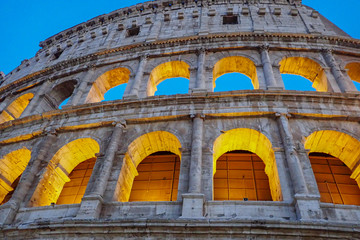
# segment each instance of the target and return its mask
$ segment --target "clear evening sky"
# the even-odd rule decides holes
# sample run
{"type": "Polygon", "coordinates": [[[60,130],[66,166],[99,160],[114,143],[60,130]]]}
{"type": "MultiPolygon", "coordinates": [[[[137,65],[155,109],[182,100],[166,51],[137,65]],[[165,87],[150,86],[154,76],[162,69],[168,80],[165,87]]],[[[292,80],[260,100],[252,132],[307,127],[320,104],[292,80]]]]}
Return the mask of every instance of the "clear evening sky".
{"type": "MultiPolygon", "coordinates": [[[[66,29],[88,20],[99,15],[111,12],[111,11],[146,1],[136,0],[106,0],[102,1],[88,0],[59,0],[55,1],[43,0],[0,0],[0,70],[6,74],[18,66],[22,60],[33,57],[39,49],[39,42],[66,29]]],[[[360,0],[303,0],[304,4],[317,10],[326,17],[354,38],[360,39],[360,23],[359,18],[360,0]]]]}

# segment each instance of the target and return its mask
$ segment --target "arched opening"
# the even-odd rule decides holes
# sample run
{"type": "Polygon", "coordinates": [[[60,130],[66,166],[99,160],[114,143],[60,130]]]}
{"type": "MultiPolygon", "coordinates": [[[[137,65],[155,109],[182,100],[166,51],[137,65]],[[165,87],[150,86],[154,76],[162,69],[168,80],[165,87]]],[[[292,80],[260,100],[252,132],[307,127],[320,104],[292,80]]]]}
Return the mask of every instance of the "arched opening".
{"type": "MultiPolygon", "coordinates": [[[[157,90],[157,86],[163,81],[168,79],[185,78],[189,80],[190,79],[190,75],[189,66],[188,64],[182,61],[170,61],[172,62],[168,62],[161,64],[155,68],[154,68],[150,74],[150,76],[147,87],[147,96],[154,96],[154,95],[157,90]]],[[[176,91],[175,90],[175,94],[180,92],[176,91]]],[[[188,88],[187,91],[188,93],[188,88]]]]}
{"type": "Polygon", "coordinates": [[[227,57],[222,59],[215,64],[213,71],[213,87],[214,91],[219,91],[217,87],[218,81],[218,77],[220,81],[225,81],[230,83],[225,90],[232,90],[255,89],[259,89],[259,83],[255,64],[249,59],[241,56],[233,56],[231,57],[227,57]],[[248,84],[248,79],[251,79],[252,86],[251,88],[249,82],[248,84]],[[239,73],[237,74],[226,75],[230,73],[239,73]]]}
{"type": "Polygon", "coordinates": [[[120,89],[124,88],[124,91],[127,83],[128,83],[131,73],[129,69],[125,68],[117,68],[106,72],[96,79],[91,88],[85,102],[88,103],[100,102],[105,99],[105,101],[122,99],[123,93],[120,89]],[[110,96],[108,100],[104,95],[112,88],[112,93],[110,92],[111,98],[110,96]],[[115,88],[120,85],[123,86],[119,88],[115,88]]]}
{"type": "Polygon", "coordinates": [[[239,90],[253,90],[254,88],[252,84],[252,82],[250,78],[243,74],[237,73],[228,73],[221,76],[215,81],[215,85],[214,92],[232,91],[239,90]]]}
{"type": "Polygon", "coordinates": [[[16,99],[4,110],[2,112],[0,115],[0,124],[5,122],[19,118],[30,102],[31,100],[34,96],[32,93],[28,93],[21,96],[16,99]]]}
{"type": "Polygon", "coordinates": [[[129,200],[129,202],[138,201],[177,201],[178,183],[180,167],[180,157],[170,152],[157,152],[152,154],[147,157],[139,164],[137,168],[138,174],[135,178],[133,184],[129,200]]]}
{"type": "Polygon", "coordinates": [[[119,177],[116,191],[114,196],[116,200],[121,202],[136,201],[173,201],[177,199],[177,187],[179,175],[179,169],[181,157],[180,149],[181,145],[178,139],[171,133],[163,131],[157,131],[142,135],[136,139],[130,144],[123,160],[122,168],[119,177]],[[143,180],[156,189],[152,189],[144,187],[143,180]],[[162,180],[158,181],[159,175],[163,176],[162,180]],[[137,176],[136,183],[133,181],[137,176]]]}
{"type": "Polygon", "coordinates": [[[127,86],[127,83],[124,83],[112,88],[105,93],[104,96],[104,100],[101,101],[108,101],[121,100],[123,97],[125,90],[127,86]]]}
{"type": "Polygon", "coordinates": [[[272,199],[269,184],[269,179],[265,172],[265,164],[256,154],[246,151],[233,151],[224,154],[217,159],[216,168],[216,172],[214,176],[214,200],[230,200],[271,201],[272,199]]]}
{"type": "Polygon", "coordinates": [[[31,151],[24,147],[15,151],[9,153],[3,157],[0,161],[0,203],[3,204],[8,201],[11,197],[23,172],[28,164],[31,158],[31,151]]]}
{"type": "MultiPolygon", "coordinates": [[[[218,199],[224,199],[227,197],[217,192],[224,181],[233,182],[227,186],[229,192],[235,186],[240,190],[242,185],[236,185],[236,183],[242,184],[241,181],[244,181],[244,184],[252,179],[249,174],[253,171],[255,175],[253,179],[253,194],[249,199],[256,199],[256,197],[251,197],[259,193],[257,200],[267,200],[266,191],[270,191],[272,201],[282,201],[282,196],[280,182],[277,169],[274,152],[272,148],[272,144],[266,136],[256,130],[244,128],[240,128],[227,131],[218,137],[214,143],[213,165],[214,183],[214,196],[222,196],[218,199]],[[224,177],[215,176],[219,166],[222,171],[226,163],[231,167],[228,175],[221,175],[224,177]],[[259,178],[256,177],[256,172],[260,172],[264,171],[268,178],[268,185],[264,184],[264,175],[258,174],[259,178]],[[263,171],[259,163],[259,159],[261,159],[265,166],[263,171]],[[233,178],[234,174],[239,174],[238,170],[244,170],[242,176],[241,174],[233,178]],[[250,167],[250,164],[254,166],[250,172],[245,169],[250,167]],[[257,179],[259,188],[254,188],[256,184],[257,179]],[[266,190],[266,186],[269,186],[270,190],[266,190]],[[219,165],[216,164],[218,160],[220,160],[219,165]],[[224,180],[219,181],[221,178],[224,180]]],[[[245,189],[236,195],[232,195],[229,199],[244,199],[245,189]]],[[[224,174],[224,170],[219,175],[224,174]]]]}
{"type": "Polygon", "coordinates": [[[61,204],[75,204],[80,203],[82,198],[84,194],[95,164],[97,158],[92,158],[82,162],[76,166],[68,176],[70,181],[65,183],[63,188],[57,200],[56,204],[60,205],[61,204]]]}
{"type": "Polygon", "coordinates": [[[360,169],[359,165],[360,153],[360,142],[356,139],[344,133],[330,130],[324,130],[322,131],[317,131],[306,138],[305,144],[305,148],[310,150],[309,158],[311,162],[318,185],[321,197],[321,201],[326,202],[330,202],[336,204],[343,204],[360,205],[360,193],[359,189],[360,183],[360,169]]]}
{"type": "Polygon", "coordinates": [[[71,80],[62,83],[54,87],[50,92],[45,94],[41,102],[40,103],[38,108],[38,112],[46,112],[52,110],[58,109],[61,104],[68,98],[73,94],[75,87],[77,83],[75,80],[71,80]]]}
{"type": "Polygon", "coordinates": [[[348,70],[348,74],[351,79],[354,83],[358,91],[360,91],[360,63],[358,62],[354,62],[346,65],[345,68],[346,69],[348,70]]]}
{"type": "Polygon", "coordinates": [[[309,80],[303,77],[298,75],[288,74],[282,74],[282,78],[284,83],[285,89],[286,90],[308,91],[316,91],[316,89],[312,87],[313,83],[309,80]]]}
{"type": "Polygon", "coordinates": [[[360,189],[355,180],[350,177],[352,173],[350,169],[339,159],[327,154],[321,153],[310,153],[309,157],[314,173],[317,183],[321,198],[320,199],[321,202],[337,204],[356,205],[360,205],[360,189]]]}
{"type": "Polygon", "coordinates": [[[154,95],[156,96],[165,95],[185,94],[189,93],[188,92],[189,86],[189,80],[185,78],[171,78],[163,81],[157,85],[157,89],[154,95]]]}
{"type": "MultiPolygon", "coordinates": [[[[328,91],[328,84],[326,75],[324,70],[319,63],[315,62],[315,61],[308,58],[302,57],[286,57],[279,63],[280,67],[280,74],[287,74],[298,75],[302,77],[307,79],[312,82],[312,87],[318,91],[324,92],[328,91]]],[[[288,89],[291,90],[300,90],[298,89],[288,89]]],[[[292,79],[295,81],[300,79],[292,79]]],[[[285,87],[287,90],[286,84],[285,87]]]]}
{"type": "MultiPolygon", "coordinates": [[[[32,206],[46,206],[52,203],[57,203],[60,195],[61,194],[65,184],[67,183],[72,187],[79,189],[84,189],[83,182],[88,181],[87,176],[83,177],[81,183],[80,182],[77,175],[80,172],[90,174],[91,169],[80,169],[76,169],[75,173],[71,175],[74,169],[80,164],[88,160],[95,160],[95,154],[99,152],[100,148],[97,142],[90,138],[82,138],[73,141],[60,148],[52,158],[33,195],[31,201],[32,206]]],[[[59,204],[68,204],[77,203],[76,201],[82,198],[83,193],[81,194],[82,190],[72,195],[72,197],[66,198],[67,195],[66,190],[59,204]]],[[[83,165],[90,166],[89,162],[83,165]]],[[[84,168],[82,164],[79,168],[84,168]]]]}

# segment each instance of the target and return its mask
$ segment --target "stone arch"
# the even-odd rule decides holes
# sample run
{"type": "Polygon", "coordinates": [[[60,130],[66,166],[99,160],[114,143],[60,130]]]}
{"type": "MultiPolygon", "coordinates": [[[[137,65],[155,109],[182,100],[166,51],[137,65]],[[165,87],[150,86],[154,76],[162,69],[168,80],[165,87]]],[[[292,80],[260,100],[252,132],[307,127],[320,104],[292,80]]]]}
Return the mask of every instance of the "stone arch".
{"type": "Polygon", "coordinates": [[[285,57],[279,62],[280,68],[280,74],[289,74],[298,75],[303,77],[309,80],[313,83],[312,87],[319,91],[324,92],[328,91],[329,86],[328,85],[328,81],[324,69],[318,62],[307,57],[299,57],[296,56],[292,57],[285,57]]]}
{"type": "Polygon", "coordinates": [[[349,62],[344,68],[348,70],[348,74],[351,79],[352,80],[360,83],[360,62],[349,62]]]}
{"type": "Polygon", "coordinates": [[[35,191],[32,197],[31,202],[31,206],[46,206],[52,203],[56,203],[59,196],[65,183],[70,181],[68,176],[77,165],[89,159],[96,158],[95,154],[99,153],[100,149],[99,144],[94,139],[90,138],[81,138],[70,142],[65,145],[58,150],[52,158],[35,191]]]}
{"type": "Polygon", "coordinates": [[[223,58],[217,62],[214,66],[213,71],[213,90],[215,87],[215,82],[217,78],[225,74],[235,72],[243,74],[250,78],[254,87],[254,89],[259,89],[259,83],[257,74],[256,67],[253,61],[248,58],[241,56],[229,56],[231,57],[227,57],[223,58]]]}
{"type": "Polygon", "coordinates": [[[61,103],[72,95],[77,84],[77,80],[69,80],[61,83],[52,88],[50,92],[45,94],[42,100],[39,105],[39,111],[42,112],[58,109],[61,103]]]}
{"type": "Polygon", "coordinates": [[[129,200],[130,195],[134,178],[138,175],[137,167],[141,162],[145,158],[150,155],[157,152],[170,152],[176,155],[181,159],[181,151],[180,153],[181,144],[177,137],[171,133],[164,131],[155,131],[143,135],[137,138],[133,141],[129,145],[124,157],[122,167],[118,181],[117,188],[114,197],[116,201],[125,202],[129,200]]]}
{"type": "Polygon", "coordinates": [[[305,143],[305,148],[310,150],[310,152],[318,152],[328,154],[340,159],[342,161],[343,161],[348,168],[353,171],[352,178],[356,180],[360,185],[360,141],[349,135],[345,133],[337,131],[331,130],[320,130],[313,133],[306,138],[305,143]]]}
{"type": "Polygon", "coordinates": [[[215,141],[213,147],[213,176],[216,171],[216,163],[220,156],[228,152],[239,150],[243,150],[248,151],[254,153],[261,158],[265,165],[265,172],[269,178],[269,182],[271,194],[273,201],[282,201],[282,195],[279,177],[276,162],[275,155],[270,140],[263,134],[258,131],[252,129],[246,128],[238,128],[227,131],[218,137],[215,141]]]}
{"type": "Polygon", "coordinates": [[[0,115],[0,124],[5,122],[19,118],[30,102],[34,95],[33,93],[27,93],[17,98],[11,103],[7,106],[7,108],[2,111],[0,115]]]}
{"type": "Polygon", "coordinates": [[[29,162],[31,158],[31,151],[25,147],[22,148],[9,153],[2,157],[0,161],[0,205],[4,200],[8,193],[13,191],[15,187],[13,184],[21,175],[25,169],[29,162]]]}
{"type": "MultiPolygon", "coordinates": [[[[314,132],[306,138],[305,143],[305,148],[309,150],[309,154],[315,153],[319,153],[329,155],[335,159],[338,159],[346,165],[349,172],[347,176],[356,181],[359,188],[360,188],[360,141],[357,139],[345,133],[337,131],[331,130],[322,130],[314,132]]],[[[319,182],[317,178],[319,189],[321,184],[325,184],[324,181],[319,182]]],[[[328,174],[324,172],[325,168],[324,167],[322,175],[328,174]]],[[[336,177],[334,177],[336,183],[338,181],[336,177]]],[[[345,179],[346,174],[341,177],[345,179]]],[[[334,174],[331,170],[329,174],[334,174]]],[[[343,204],[349,204],[344,201],[343,204]]],[[[346,181],[350,183],[350,179],[346,181]]],[[[339,192],[340,196],[342,194],[339,192]]],[[[360,199],[356,200],[360,201],[360,199]]]]}
{"type": "Polygon", "coordinates": [[[190,80],[190,73],[189,66],[186,62],[182,61],[169,61],[171,62],[166,62],[161,64],[156,67],[151,71],[147,86],[147,96],[153,96],[155,93],[157,89],[157,85],[163,81],[170,78],[175,78],[180,77],[185,78],[190,80]]]}
{"type": "Polygon", "coordinates": [[[103,101],[105,93],[112,88],[113,88],[122,84],[128,83],[128,82],[130,78],[131,71],[127,68],[123,67],[120,67],[107,71],[98,77],[93,84],[85,101],[85,103],[91,103],[103,101]]]}

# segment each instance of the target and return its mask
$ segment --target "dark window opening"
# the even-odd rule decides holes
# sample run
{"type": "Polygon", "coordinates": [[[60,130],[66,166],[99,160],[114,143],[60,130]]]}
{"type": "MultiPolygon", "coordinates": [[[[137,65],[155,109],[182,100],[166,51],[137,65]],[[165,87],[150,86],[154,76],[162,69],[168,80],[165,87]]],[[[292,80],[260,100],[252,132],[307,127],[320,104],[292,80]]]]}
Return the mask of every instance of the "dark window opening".
{"type": "Polygon", "coordinates": [[[226,15],[228,16],[223,16],[223,25],[230,24],[238,24],[238,16],[234,15],[226,15]]]}
{"type": "Polygon", "coordinates": [[[54,54],[53,60],[55,60],[59,58],[63,52],[63,50],[61,51],[59,51],[54,54]]]}
{"type": "Polygon", "coordinates": [[[127,32],[127,36],[129,37],[133,36],[137,36],[138,35],[140,31],[140,27],[138,25],[137,27],[133,27],[128,29],[127,32]]]}

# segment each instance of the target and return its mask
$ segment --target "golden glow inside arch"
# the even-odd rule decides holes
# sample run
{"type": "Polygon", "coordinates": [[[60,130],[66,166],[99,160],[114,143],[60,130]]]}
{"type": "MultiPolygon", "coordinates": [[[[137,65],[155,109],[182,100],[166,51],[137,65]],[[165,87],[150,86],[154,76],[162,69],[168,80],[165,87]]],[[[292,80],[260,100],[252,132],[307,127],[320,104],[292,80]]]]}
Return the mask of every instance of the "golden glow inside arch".
{"type": "Polygon", "coordinates": [[[16,179],[22,174],[29,162],[31,158],[31,151],[24,147],[15,151],[11,152],[3,157],[0,161],[0,205],[4,198],[10,191],[14,190],[11,186],[16,179]]]}
{"type": "Polygon", "coordinates": [[[181,159],[181,151],[180,153],[181,144],[175,135],[165,131],[157,131],[155,132],[151,132],[143,135],[134,140],[128,147],[127,151],[123,160],[123,163],[120,175],[118,181],[117,188],[114,197],[116,201],[127,202],[129,199],[131,191],[134,178],[138,175],[137,167],[143,159],[152,154],[158,152],[162,152],[167,151],[176,154],[181,159]]]}
{"type": "Polygon", "coordinates": [[[289,57],[283,59],[280,63],[280,74],[290,74],[299,75],[309,80],[313,83],[312,87],[316,89],[317,91],[324,92],[328,91],[328,84],[326,75],[324,69],[320,65],[320,64],[308,58],[302,57],[289,57]]]}
{"type": "Polygon", "coordinates": [[[269,182],[272,198],[275,201],[281,201],[282,199],[281,187],[276,164],[274,151],[273,151],[271,142],[266,136],[259,132],[255,130],[246,128],[240,128],[227,131],[216,139],[214,143],[213,150],[213,175],[216,171],[216,163],[217,159],[225,153],[237,150],[243,150],[252,152],[259,156],[265,164],[265,172],[269,178],[269,182]]]}
{"type": "Polygon", "coordinates": [[[75,167],[82,162],[92,158],[95,158],[95,154],[99,152],[100,148],[97,142],[90,138],[82,138],[73,141],[65,145],[57,151],[51,160],[31,200],[32,206],[44,206],[49,205],[52,203],[56,203],[59,196],[65,183],[70,181],[68,176],[75,167]]]}
{"type": "Polygon", "coordinates": [[[349,76],[352,80],[360,83],[360,63],[358,62],[353,62],[355,63],[350,63],[345,66],[345,69],[348,69],[348,74],[349,76]]]}
{"type": "Polygon", "coordinates": [[[157,85],[163,81],[170,78],[184,77],[182,78],[190,79],[190,75],[189,66],[188,64],[182,61],[170,61],[172,62],[168,62],[161,64],[152,70],[148,83],[147,90],[147,95],[150,96],[154,96],[155,93],[157,89],[157,85]]]}
{"type": "Polygon", "coordinates": [[[86,103],[90,103],[99,102],[103,100],[104,98],[104,94],[110,89],[122,84],[127,83],[128,83],[130,76],[131,73],[129,69],[125,68],[117,68],[106,72],[96,79],[91,88],[86,100],[86,103]]]}
{"type": "Polygon", "coordinates": [[[0,115],[0,124],[5,122],[19,118],[25,109],[28,105],[31,100],[34,96],[32,93],[28,93],[19,97],[12,102],[0,115]]]}
{"type": "Polygon", "coordinates": [[[255,64],[249,59],[245,57],[239,56],[233,56],[231,57],[227,57],[222,59],[215,64],[213,71],[213,90],[215,87],[215,82],[217,78],[225,74],[229,73],[233,73],[235,72],[243,74],[250,78],[254,87],[254,89],[259,89],[259,83],[255,64]]]}
{"type": "Polygon", "coordinates": [[[310,154],[312,152],[326,153],[339,159],[344,162],[347,166],[353,173],[351,177],[357,181],[360,187],[360,168],[359,164],[360,160],[360,141],[354,138],[347,134],[341,132],[330,130],[324,130],[320,131],[316,131],[306,138],[305,144],[305,148],[310,150],[310,154]]]}

